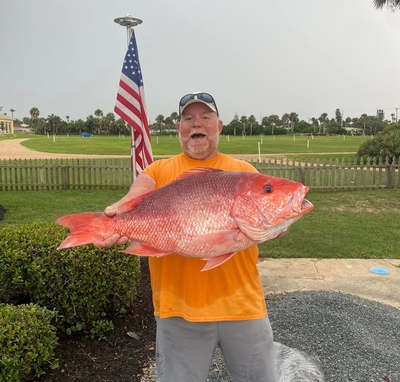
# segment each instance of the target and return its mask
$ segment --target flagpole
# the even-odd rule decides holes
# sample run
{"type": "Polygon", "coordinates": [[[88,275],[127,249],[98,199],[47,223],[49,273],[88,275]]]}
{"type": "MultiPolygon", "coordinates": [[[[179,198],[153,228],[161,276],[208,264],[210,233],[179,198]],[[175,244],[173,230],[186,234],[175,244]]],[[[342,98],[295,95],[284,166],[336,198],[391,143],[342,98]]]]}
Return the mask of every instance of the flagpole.
{"type": "MultiPolygon", "coordinates": [[[[121,26],[126,27],[127,33],[127,45],[129,48],[129,43],[132,36],[133,30],[134,27],[142,23],[143,21],[137,18],[133,18],[129,13],[125,16],[114,19],[114,22],[121,26]]],[[[136,170],[135,149],[134,128],[131,126],[131,169],[134,182],[136,179],[136,170]]]]}

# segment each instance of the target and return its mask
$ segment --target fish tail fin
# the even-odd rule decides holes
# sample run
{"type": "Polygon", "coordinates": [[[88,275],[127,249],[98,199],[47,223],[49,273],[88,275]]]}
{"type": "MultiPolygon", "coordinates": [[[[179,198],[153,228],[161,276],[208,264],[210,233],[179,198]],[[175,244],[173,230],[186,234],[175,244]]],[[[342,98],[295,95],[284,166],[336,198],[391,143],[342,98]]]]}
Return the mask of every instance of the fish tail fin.
{"type": "Polygon", "coordinates": [[[95,212],[91,213],[84,213],[65,215],[54,222],[70,229],[71,231],[69,235],[61,244],[57,249],[62,249],[77,246],[88,244],[92,243],[102,238],[106,228],[104,214],[99,212],[95,212]]]}

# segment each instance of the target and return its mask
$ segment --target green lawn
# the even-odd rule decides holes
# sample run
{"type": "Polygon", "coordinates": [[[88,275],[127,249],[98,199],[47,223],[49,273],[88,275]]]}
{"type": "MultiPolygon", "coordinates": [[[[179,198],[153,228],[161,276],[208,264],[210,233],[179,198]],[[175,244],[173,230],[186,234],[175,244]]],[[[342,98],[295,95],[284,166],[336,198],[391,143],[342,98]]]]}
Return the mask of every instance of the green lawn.
{"type": "MultiPolygon", "coordinates": [[[[74,135],[67,136],[59,134],[54,143],[52,137],[36,135],[22,143],[27,147],[34,150],[46,152],[61,153],[105,155],[130,155],[130,137],[126,136],[123,140],[117,136],[95,136],[91,138],[84,138],[74,135]]],[[[298,153],[303,158],[309,158],[311,153],[331,153],[350,152],[355,153],[362,142],[370,137],[347,136],[343,140],[343,136],[321,137],[312,137],[297,135],[294,142],[293,136],[284,136],[264,136],[260,148],[261,154],[298,153]],[[307,142],[310,143],[307,149],[307,142]]],[[[249,136],[244,139],[240,136],[230,136],[228,141],[227,137],[221,135],[219,147],[220,152],[230,154],[258,154],[258,144],[261,140],[260,136],[249,136]]],[[[153,152],[154,156],[168,154],[173,155],[181,152],[179,141],[175,134],[164,136],[151,136],[153,152]]],[[[19,134],[17,138],[27,138],[27,136],[19,134]]],[[[330,157],[337,159],[335,155],[330,157]]],[[[338,154],[340,158],[344,155],[338,154]]]]}
{"type": "MultiPolygon", "coordinates": [[[[290,232],[284,237],[277,240],[269,241],[260,245],[260,257],[310,258],[395,258],[400,259],[400,247],[398,243],[398,233],[400,229],[400,191],[396,189],[378,189],[380,190],[339,192],[324,192],[312,191],[308,193],[307,198],[314,204],[315,208],[291,226],[290,232]]],[[[4,221],[0,222],[0,228],[5,225],[38,222],[52,222],[65,214],[90,211],[103,211],[106,206],[118,200],[125,194],[127,190],[91,190],[4,192],[0,194],[1,199],[0,203],[8,209],[4,221]]]]}

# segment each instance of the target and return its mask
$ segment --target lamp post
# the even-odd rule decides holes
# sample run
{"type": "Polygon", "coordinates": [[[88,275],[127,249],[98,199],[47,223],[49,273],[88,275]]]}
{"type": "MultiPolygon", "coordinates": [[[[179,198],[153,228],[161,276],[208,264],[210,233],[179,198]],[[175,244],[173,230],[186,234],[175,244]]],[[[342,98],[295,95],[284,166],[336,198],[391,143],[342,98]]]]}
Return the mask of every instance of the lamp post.
{"type": "Polygon", "coordinates": [[[123,17],[119,17],[115,19],[113,21],[121,26],[126,27],[127,31],[127,43],[129,46],[129,40],[130,42],[132,28],[144,22],[140,19],[132,17],[130,16],[132,15],[128,14],[127,15],[123,17]]]}

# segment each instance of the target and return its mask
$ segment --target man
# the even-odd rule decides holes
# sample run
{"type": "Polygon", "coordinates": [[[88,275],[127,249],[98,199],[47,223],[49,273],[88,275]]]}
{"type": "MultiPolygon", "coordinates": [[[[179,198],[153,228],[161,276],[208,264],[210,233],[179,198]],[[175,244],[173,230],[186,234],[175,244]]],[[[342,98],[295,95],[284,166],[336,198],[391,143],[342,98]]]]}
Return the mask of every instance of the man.
{"type": "MultiPolygon", "coordinates": [[[[277,381],[273,359],[272,345],[273,341],[272,331],[267,315],[263,291],[257,268],[258,248],[255,246],[239,252],[221,266],[201,273],[205,261],[197,258],[179,256],[174,254],[159,258],[149,257],[149,263],[154,307],[157,325],[156,351],[157,375],[164,382],[205,382],[214,351],[218,344],[223,352],[226,365],[233,381],[238,382],[256,381],[273,382],[277,381]]],[[[176,178],[181,174],[197,167],[208,167],[221,169],[227,171],[246,171],[257,172],[251,164],[228,157],[218,152],[219,135],[223,127],[214,98],[209,93],[196,93],[183,96],[179,104],[180,120],[177,125],[183,153],[169,159],[156,161],[145,169],[138,177],[125,197],[104,211],[109,217],[118,212],[118,206],[133,198],[161,187],[176,178]]],[[[94,243],[99,247],[126,243],[128,239],[114,234],[111,238],[94,243]]]]}

